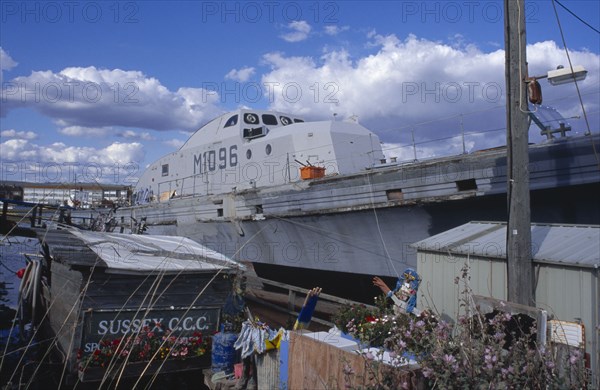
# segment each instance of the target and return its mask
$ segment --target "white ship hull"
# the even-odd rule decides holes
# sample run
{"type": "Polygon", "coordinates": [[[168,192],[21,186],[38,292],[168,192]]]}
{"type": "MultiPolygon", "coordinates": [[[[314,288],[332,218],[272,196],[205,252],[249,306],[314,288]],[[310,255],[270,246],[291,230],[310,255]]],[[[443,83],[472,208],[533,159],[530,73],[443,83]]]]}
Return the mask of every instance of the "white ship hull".
{"type": "MultiPolygon", "coordinates": [[[[360,173],[216,195],[178,197],[162,202],[118,209],[116,215],[118,220],[129,226],[132,217],[137,221],[145,220],[148,234],[175,234],[188,237],[233,258],[254,263],[257,271],[265,276],[299,284],[313,284],[321,278],[335,285],[335,274],[354,275],[356,281],[365,281],[364,287],[370,286],[370,275],[395,277],[408,266],[416,267],[416,255],[410,244],[471,220],[506,220],[506,158],[505,149],[430,161],[376,168],[360,173]]],[[[587,136],[531,146],[530,151],[530,177],[532,222],[600,224],[600,169],[591,142],[600,151],[599,136],[587,136]]]]}

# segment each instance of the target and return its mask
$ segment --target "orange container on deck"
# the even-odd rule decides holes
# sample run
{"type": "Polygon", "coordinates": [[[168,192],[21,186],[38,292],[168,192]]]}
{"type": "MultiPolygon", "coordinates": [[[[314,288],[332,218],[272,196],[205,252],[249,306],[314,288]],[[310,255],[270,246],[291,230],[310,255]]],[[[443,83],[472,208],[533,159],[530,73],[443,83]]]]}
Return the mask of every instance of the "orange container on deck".
{"type": "Polygon", "coordinates": [[[300,167],[301,179],[304,180],[320,178],[324,177],[325,173],[325,168],[323,167],[310,166],[300,167]]]}

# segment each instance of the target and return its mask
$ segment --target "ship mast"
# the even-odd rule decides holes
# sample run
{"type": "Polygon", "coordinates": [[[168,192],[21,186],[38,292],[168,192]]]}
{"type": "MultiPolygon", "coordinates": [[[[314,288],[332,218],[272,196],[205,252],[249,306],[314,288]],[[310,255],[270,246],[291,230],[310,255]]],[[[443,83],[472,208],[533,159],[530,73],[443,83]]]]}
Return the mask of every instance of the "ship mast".
{"type": "Polygon", "coordinates": [[[508,217],[507,232],[507,274],[508,296],[509,301],[534,307],[534,285],[531,243],[531,226],[529,180],[528,131],[529,126],[528,117],[528,108],[526,84],[527,73],[525,19],[524,0],[504,0],[505,32],[505,57],[507,147],[507,204],[508,217]]]}

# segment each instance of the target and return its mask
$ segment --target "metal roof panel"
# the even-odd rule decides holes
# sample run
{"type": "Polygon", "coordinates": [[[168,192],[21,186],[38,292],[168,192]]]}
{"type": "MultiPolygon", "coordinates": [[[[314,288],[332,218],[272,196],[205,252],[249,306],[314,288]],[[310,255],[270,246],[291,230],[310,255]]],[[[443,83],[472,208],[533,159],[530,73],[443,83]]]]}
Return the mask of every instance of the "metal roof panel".
{"type": "MultiPolygon", "coordinates": [[[[547,263],[596,268],[600,267],[600,225],[569,225],[547,224],[531,224],[533,261],[540,263],[547,263]]],[[[421,250],[506,259],[506,222],[470,222],[413,244],[411,246],[421,250]]]]}

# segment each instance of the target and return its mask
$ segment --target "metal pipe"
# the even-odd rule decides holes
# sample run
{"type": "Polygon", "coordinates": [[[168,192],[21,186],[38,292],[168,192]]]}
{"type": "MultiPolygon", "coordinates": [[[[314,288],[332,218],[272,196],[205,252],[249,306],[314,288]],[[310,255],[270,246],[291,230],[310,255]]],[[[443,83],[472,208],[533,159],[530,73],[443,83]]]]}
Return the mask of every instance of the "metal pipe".
{"type": "Polygon", "coordinates": [[[592,387],[600,385],[600,347],[599,343],[600,325],[600,310],[598,306],[600,303],[600,285],[599,281],[600,269],[597,265],[592,278],[592,322],[592,333],[591,358],[592,380],[592,387]]]}

